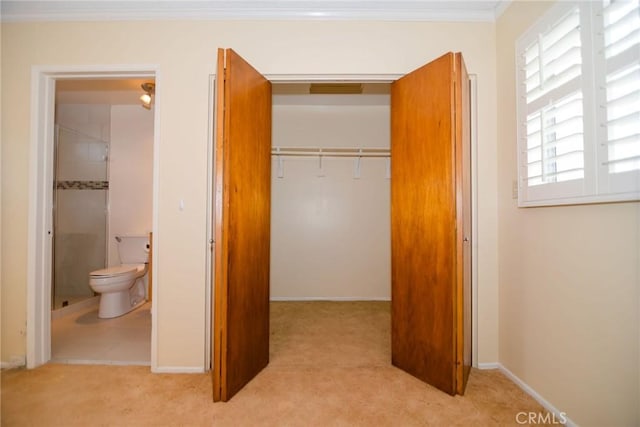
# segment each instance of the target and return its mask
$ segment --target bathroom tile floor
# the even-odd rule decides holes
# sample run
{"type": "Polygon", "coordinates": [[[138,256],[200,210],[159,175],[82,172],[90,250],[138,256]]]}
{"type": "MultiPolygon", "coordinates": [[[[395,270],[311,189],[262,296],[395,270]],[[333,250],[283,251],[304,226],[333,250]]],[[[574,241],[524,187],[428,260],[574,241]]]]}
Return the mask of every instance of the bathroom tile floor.
{"type": "Polygon", "coordinates": [[[84,364],[150,365],[151,343],[151,303],[147,302],[139,308],[121,317],[110,319],[98,319],[98,306],[93,306],[57,319],[52,319],[51,350],[51,361],[59,363],[84,364]]]}

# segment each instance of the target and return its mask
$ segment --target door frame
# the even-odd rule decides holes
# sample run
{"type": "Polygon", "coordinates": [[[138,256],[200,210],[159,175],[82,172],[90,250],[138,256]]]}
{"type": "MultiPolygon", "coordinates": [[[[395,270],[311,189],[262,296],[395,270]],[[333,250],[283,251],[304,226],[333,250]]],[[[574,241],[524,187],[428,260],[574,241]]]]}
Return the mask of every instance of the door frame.
{"type": "MultiPolygon", "coordinates": [[[[472,338],[472,366],[477,368],[478,364],[478,249],[478,190],[477,186],[478,178],[477,156],[478,151],[477,112],[477,75],[469,73],[470,82],[471,130],[471,171],[472,193],[472,338]]],[[[214,243],[213,226],[215,222],[214,213],[214,188],[213,181],[215,174],[214,168],[215,160],[211,153],[208,159],[208,167],[207,178],[208,184],[207,199],[207,241],[206,296],[205,319],[208,319],[205,326],[206,335],[206,342],[205,369],[211,369],[213,349],[210,336],[210,332],[213,327],[214,315],[211,301],[213,293],[213,272],[215,268],[212,252],[214,243]]],[[[263,74],[271,83],[309,83],[328,82],[391,83],[405,74],[263,74]]],[[[208,152],[215,153],[215,84],[216,74],[211,74],[209,82],[209,125],[208,152]]]]}
{"type": "MultiPolygon", "coordinates": [[[[52,194],[55,115],[55,85],[57,80],[115,78],[154,78],[156,82],[154,113],[152,216],[152,231],[154,235],[152,253],[152,274],[154,278],[154,294],[159,295],[160,287],[158,277],[157,246],[160,236],[158,232],[159,155],[160,128],[159,123],[159,108],[162,90],[159,65],[106,65],[84,66],[56,65],[52,66],[33,66],[31,72],[31,100],[29,172],[29,195],[27,253],[27,305],[26,364],[27,368],[34,368],[48,362],[51,358],[51,318],[52,244],[52,194]]],[[[151,371],[157,371],[157,344],[158,330],[156,297],[151,308],[152,318],[151,341],[151,371]]]]}

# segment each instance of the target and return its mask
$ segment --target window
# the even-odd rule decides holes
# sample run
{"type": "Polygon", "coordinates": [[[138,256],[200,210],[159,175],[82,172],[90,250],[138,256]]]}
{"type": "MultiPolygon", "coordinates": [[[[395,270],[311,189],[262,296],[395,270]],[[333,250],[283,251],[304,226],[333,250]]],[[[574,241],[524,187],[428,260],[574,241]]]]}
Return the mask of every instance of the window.
{"type": "Polygon", "coordinates": [[[534,206],[640,200],[640,0],[601,0],[592,2],[558,3],[519,39],[516,45],[517,59],[519,206],[534,206]]]}

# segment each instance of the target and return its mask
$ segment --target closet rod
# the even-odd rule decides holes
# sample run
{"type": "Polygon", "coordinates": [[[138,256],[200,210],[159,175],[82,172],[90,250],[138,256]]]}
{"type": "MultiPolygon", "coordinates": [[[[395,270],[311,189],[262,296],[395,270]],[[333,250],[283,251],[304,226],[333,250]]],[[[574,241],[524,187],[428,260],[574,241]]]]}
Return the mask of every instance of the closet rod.
{"type": "Polygon", "coordinates": [[[322,148],[300,147],[273,147],[271,155],[282,156],[315,157],[352,157],[356,158],[361,157],[371,157],[386,158],[390,157],[390,150],[382,148],[322,148]]]}

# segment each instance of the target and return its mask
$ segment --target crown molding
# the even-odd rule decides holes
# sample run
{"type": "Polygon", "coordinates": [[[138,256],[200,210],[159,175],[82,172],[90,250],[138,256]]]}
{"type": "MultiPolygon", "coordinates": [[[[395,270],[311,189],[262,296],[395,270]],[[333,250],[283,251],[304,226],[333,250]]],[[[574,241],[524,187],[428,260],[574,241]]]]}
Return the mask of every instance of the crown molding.
{"type": "Polygon", "coordinates": [[[497,3],[495,7],[495,13],[494,20],[498,20],[500,17],[511,4],[513,0],[502,0],[498,2],[497,3]]]}
{"type": "Polygon", "coordinates": [[[185,0],[140,1],[134,0],[101,0],[69,1],[47,0],[42,1],[20,0],[0,0],[0,14],[2,22],[59,21],[117,21],[160,20],[368,20],[401,21],[466,22],[493,22],[510,0],[448,0],[444,1],[416,0],[220,0],[197,1],[185,0]]]}

